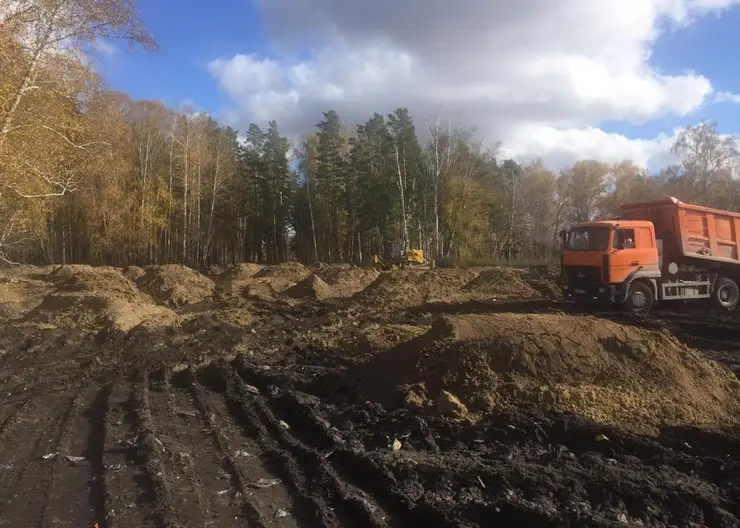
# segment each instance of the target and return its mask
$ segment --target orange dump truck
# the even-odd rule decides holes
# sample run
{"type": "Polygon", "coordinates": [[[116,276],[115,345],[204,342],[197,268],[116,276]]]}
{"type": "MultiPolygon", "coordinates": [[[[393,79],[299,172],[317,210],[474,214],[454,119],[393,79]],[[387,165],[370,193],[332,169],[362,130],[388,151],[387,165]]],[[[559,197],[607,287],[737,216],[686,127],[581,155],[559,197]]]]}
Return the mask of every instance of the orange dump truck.
{"type": "Polygon", "coordinates": [[[687,204],[673,198],[660,201],[622,205],[622,219],[579,224],[561,233],[563,240],[561,263],[564,293],[565,297],[574,300],[605,300],[622,304],[631,312],[648,312],[655,302],[694,299],[710,299],[721,309],[734,311],[740,298],[740,214],[687,204]]]}

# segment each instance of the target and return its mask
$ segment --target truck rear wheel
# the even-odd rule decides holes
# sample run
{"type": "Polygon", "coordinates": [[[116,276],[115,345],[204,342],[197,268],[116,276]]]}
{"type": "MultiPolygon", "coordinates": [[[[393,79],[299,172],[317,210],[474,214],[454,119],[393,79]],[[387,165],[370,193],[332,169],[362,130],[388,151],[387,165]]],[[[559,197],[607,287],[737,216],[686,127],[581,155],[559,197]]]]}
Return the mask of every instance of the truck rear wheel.
{"type": "Polygon", "coordinates": [[[654,299],[652,288],[643,282],[638,281],[630,284],[628,292],[624,302],[624,306],[627,311],[633,314],[645,314],[649,312],[653,305],[654,299]]]}
{"type": "Polygon", "coordinates": [[[712,296],[715,305],[719,308],[726,311],[732,311],[736,309],[740,300],[740,290],[735,282],[731,279],[724,277],[719,277],[715,283],[714,290],[712,296]]]}

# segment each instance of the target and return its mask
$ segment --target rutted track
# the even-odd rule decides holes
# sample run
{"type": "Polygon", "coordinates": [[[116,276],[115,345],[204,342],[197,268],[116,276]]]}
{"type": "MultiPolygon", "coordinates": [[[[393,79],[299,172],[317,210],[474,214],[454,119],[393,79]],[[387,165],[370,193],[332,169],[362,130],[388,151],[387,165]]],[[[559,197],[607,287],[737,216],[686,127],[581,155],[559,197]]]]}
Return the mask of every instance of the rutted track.
{"type": "MultiPolygon", "coordinates": [[[[330,305],[316,302],[237,304],[235,310],[249,312],[251,327],[240,327],[200,314],[183,326],[154,331],[82,333],[75,329],[48,329],[16,339],[0,363],[0,515],[0,526],[123,527],[389,527],[575,526],[740,527],[740,445],[735,436],[690,429],[663,429],[658,438],[639,436],[570,415],[554,415],[526,405],[470,423],[438,416],[433,405],[411,411],[357,398],[352,389],[354,367],[383,349],[393,353],[425,333],[437,316],[505,312],[536,313],[559,312],[578,315],[579,308],[547,302],[434,301],[410,308],[401,295],[397,306],[373,305],[380,297],[330,305]],[[386,344],[355,339],[357,329],[382,334],[386,344]],[[393,332],[403,326],[415,326],[413,333],[393,332]]],[[[740,373],[740,327],[734,319],[707,312],[657,309],[649,318],[633,319],[615,311],[598,311],[596,315],[623,323],[665,329],[740,373]]]]}

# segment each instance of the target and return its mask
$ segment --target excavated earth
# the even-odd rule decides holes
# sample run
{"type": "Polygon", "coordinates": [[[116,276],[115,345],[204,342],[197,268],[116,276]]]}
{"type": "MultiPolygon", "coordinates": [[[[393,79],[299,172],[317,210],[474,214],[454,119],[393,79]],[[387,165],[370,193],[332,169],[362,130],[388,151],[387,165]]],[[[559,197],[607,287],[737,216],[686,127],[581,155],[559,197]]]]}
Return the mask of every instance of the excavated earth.
{"type": "Polygon", "coordinates": [[[740,317],[715,313],[701,304],[661,308],[639,320],[601,306],[587,310],[561,303],[552,277],[528,271],[494,268],[376,272],[346,265],[304,266],[294,262],[273,266],[245,264],[204,274],[176,265],[141,268],[31,267],[0,270],[0,526],[79,527],[431,527],[546,526],[739,527],[740,515],[740,317]]]}

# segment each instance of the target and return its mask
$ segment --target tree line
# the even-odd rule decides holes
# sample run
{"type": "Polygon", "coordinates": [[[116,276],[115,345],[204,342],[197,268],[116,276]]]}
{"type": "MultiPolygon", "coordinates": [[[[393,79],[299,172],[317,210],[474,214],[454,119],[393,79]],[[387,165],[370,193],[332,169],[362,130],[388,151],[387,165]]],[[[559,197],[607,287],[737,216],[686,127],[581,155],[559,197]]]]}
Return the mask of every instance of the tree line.
{"type": "Polygon", "coordinates": [[[189,108],[171,109],[157,101],[135,101],[125,95],[107,89],[85,54],[98,39],[116,37],[145,48],[156,47],[129,1],[115,0],[95,4],[80,0],[19,0],[0,13],[0,147],[0,258],[3,262],[108,264],[117,266],[178,262],[194,267],[249,261],[273,263],[288,260],[365,263],[389,241],[420,249],[436,260],[495,261],[547,260],[557,254],[559,229],[572,223],[617,215],[620,203],[642,201],[672,195],[689,202],[740,211],[740,184],[733,178],[738,155],[735,139],[721,136],[713,123],[704,122],[683,131],[672,148],[679,162],[652,174],[628,161],[612,164],[585,159],[555,173],[540,161],[524,164],[500,156],[496,146],[484,143],[469,129],[440,118],[415,121],[405,108],[373,115],[362,125],[348,128],[333,109],[323,113],[314,130],[295,146],[282,136],[276,121],[239,132],[189,108]]]}

